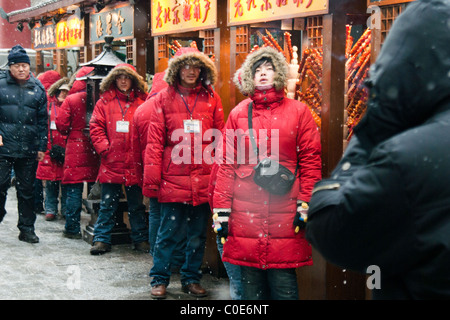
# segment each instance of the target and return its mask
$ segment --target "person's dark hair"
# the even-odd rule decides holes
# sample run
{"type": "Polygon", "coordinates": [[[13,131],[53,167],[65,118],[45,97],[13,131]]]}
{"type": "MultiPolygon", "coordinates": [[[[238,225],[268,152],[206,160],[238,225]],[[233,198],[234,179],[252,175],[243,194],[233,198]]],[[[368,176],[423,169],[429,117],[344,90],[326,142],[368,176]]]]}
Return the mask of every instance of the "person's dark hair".
{"type": "Polygon", "coordinates": [[[276,70],[271,58],[269,57],[263,57],[257,61],[252,67],[252,75],[254,78],[256,71],[256,69],[263,64],[266,63],[266,62],[271,64],[274,69],[275,72],[276,70]]]}

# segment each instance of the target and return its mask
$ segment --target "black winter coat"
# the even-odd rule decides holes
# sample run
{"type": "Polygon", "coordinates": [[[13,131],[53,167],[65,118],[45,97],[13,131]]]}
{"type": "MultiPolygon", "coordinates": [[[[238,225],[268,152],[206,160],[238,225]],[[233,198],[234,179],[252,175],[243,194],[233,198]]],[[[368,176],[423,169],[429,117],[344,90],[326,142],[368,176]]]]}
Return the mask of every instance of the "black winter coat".
{"type": "Polygon", "coordinates": [[[370,73],[371,97],[366,115],[359,125],[343,157],[330,177],[316,184],[310,204],[306,235],[307,240],[330,262],[342,267],[373,275],[367,268],[373,265],[380,268],[381,288],[372,290],[374,299],[450,299],[450,73],[450,2],[442,0],[419,0],[410,4],[395,22],[370,73]]]}
{"type": "Polygon", "coordinates": [[[18,158],[31,157],[35,157],[38,151],[46,152],[47,146],[47,129],[48,125],[47,102],[46,92],[42,84],[32,74],[26,83],[22,85],[18,84],[11,76],[9,70],[0,71],[0,134],[2,137],[4,146],[0,147],[0,156],[18,158]]]}

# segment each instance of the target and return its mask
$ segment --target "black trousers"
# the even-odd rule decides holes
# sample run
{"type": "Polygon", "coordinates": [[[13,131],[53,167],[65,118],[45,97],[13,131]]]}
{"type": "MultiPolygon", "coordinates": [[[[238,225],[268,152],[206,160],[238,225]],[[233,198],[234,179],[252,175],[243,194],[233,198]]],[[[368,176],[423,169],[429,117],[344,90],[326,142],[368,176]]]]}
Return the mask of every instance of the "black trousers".
{"type": "Polygon", "coordinates": [[[2,220],[4,215],[6,214],[5,207],[7,191],[10,186],[11,178],[11,170],[14,168],[16,179],[16,187],[18,203],[18,224],[17,226],[20,231],[27,232],[34,231],[34,225],[36,218],[33,208],[34,204],[34,185],[37,167],[37,160],[34,158],[15,158],[0,156],[0,221],[2,220]]]}

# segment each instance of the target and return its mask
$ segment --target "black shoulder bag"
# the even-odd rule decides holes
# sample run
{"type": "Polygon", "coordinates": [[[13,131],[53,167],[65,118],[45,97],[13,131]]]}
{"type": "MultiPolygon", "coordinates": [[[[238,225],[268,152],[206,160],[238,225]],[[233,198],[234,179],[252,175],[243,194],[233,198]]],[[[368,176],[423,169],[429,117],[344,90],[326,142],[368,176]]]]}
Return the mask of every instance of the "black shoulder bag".
{"type": "MultiPolygon", "coordinates": [[[[61,164],[65,163],[64,162],[65,156],[65,148],[61,146],[53,144],[53,134],[51,129],[50,128],[50,116],[49,119],[49,128],[51,144],[51,148],[49,152],[50,158],[61,164]]],[[[50,105],[50,114],[51,112],[51,107],[53,104],[52,102],[50,105]]]]}
{"type": "Polygon", "coordinates": [[[259,186],[276,195],[284,195],[290,191],[295,181],[297,175],[298,163],[294,174],[287,168],[276,161],[269,158],[265,158],[259,161],[259,151],[253,135],[252,124],[252,106],[253,102],[250,102],[248,109],[248,122],[250,139],[257,158],[258,163],[254,168],[255,173],[254,176],[254,182],[259,186]]]}

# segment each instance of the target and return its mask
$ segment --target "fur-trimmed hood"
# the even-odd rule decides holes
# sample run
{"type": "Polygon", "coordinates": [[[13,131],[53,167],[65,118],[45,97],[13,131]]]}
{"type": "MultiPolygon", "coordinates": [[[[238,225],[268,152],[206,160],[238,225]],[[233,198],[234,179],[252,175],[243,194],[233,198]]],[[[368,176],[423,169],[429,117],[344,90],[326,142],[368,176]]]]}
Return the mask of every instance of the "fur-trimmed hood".
{"type": "Polygon", "coordinates": [[[48,92],[47,92],[49,96],[55,96],[57,93],[59,89],[62,85],[67,84],[69,83],[70,79],[66,77],[65,77],[63,78],[62,78],[57,81],[49,87],[48,92]]]}
{"type": "Polygon", "coordinates": [[[233,81],[242,94],[252,96],[255,91],[254,78],[252,72],[252,66],[262,58],[270,58],[272,62],[276,72],[274,79],[274,86],[277,91],[281,90],[285,87],[287,80],[288,67],[284,55],[273,48],[269,47],[263,47],[248,55],[241,68],[237,70],[233,78],[233,81]]]}
{"type": "Polygon", "coordinates": [[[217,80],[217,70],[214,63],[208,56],[194,48],[188,47],[183,47],[178,50],[173,58],[169,60],[169,64],[164,77],[164,81],[168,83],[170,86],[174,86],[179,80],[179,71],[183,66],[187,64],[201,67],[200,77],[202,84],[205,88],[215,84],[217,80]]]}
{"type": "Polygon", "coordinates": [[[57,81],[61,79],[61,76],[57,71],[53,70],[49,70],[38,75],[37,78],[42,84],[44,86],[45,90],[49,90],[50,87],[57,81]]]}
{"type": "Polygon", "coordinates": [[[117,76],[122,75],[126,75],[130,76],[133,81],[133,88],[136,88],[143,93],[147,93],[148,87],[147,83],[142,76],[139,75],[134,67],[131,65],[123,63],[118,65],[111,70],[105,78],[101,81],[100,86],[100,92],[103,93],[111,88],[112,83],[115,87],[115,80],[117,76]]]}
{"type": "Polygon", "coordinates": [[[81,92],[86,90],[86,81],[84,80],[77,80],[77,78],[81,78],[87,75],[93,71],[95,67],[91,67],[85,66],[81,68],[76,72],[76,73],[72,75],[68,84],[71,89],[70,90],[68,94],[70,95],[76,93],[81,92]]]}

